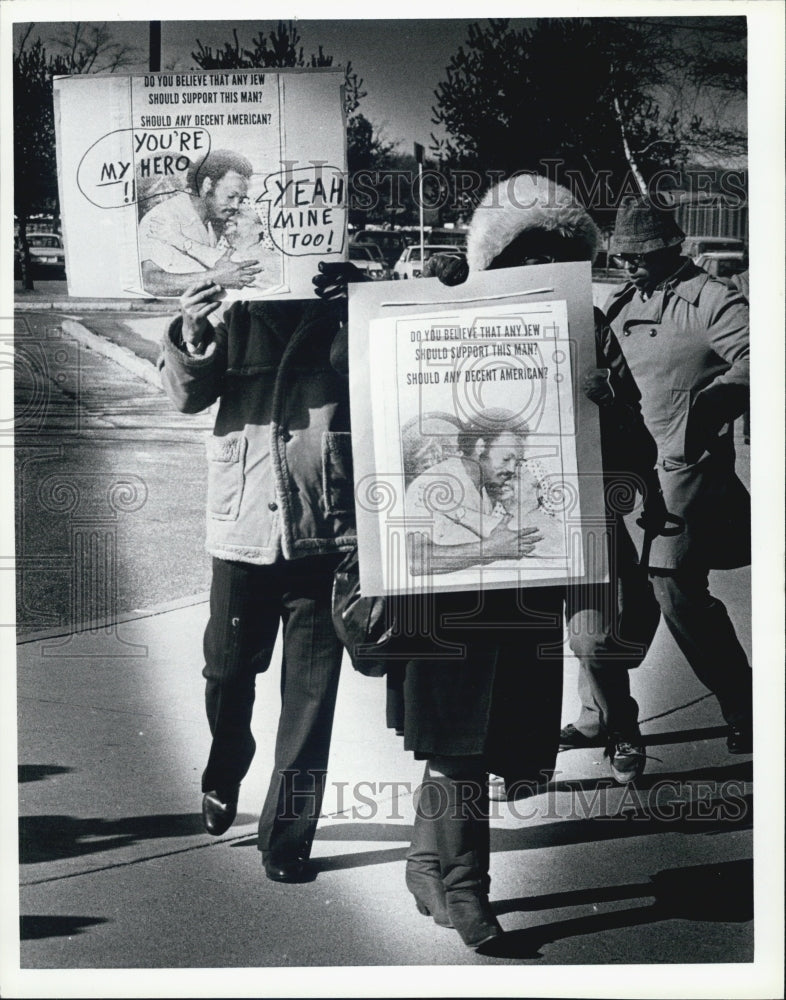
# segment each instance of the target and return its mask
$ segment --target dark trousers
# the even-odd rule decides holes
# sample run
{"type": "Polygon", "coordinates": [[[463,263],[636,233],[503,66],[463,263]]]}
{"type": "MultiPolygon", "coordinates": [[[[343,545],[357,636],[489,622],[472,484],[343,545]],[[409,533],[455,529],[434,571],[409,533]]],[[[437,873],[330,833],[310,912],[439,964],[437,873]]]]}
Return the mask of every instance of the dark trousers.
{"type": "Polygon", "coordinates": [[[614,542],[610,555],[610,583],[569,586],[566,591],[566,616],[569,646],[579,662],[578,691],[581,704],[579,715],[574,724],[587,738],[619,736],[633,738],[638,736],[638,706],[630,693],[629,670],[639,665],[646,655],[658,626],[660,610],[646,571],[638,566],[637,552],[621,520],[613,537],[614,542]]]}
{"type": "Polygon", "coordinates": [[[739,641],[724,604],[709,593],[707,568],[695,568],[652,572],[654,590],[668,628],[689,664],[701,682],[717,697],[723,716],[730,725],[750,726],[752,718],[752,672],[746,655],[739,641]]]}
{"type": "Polygon", "coordinates": [[[539,616],[543,622],[538,628],[501,630],[497,637],[497,656],[485,757],[490,771],[504,777],[509,789],[518,783],[547,782],[554,773],[558,752],[563,690],[563,638],[562,591],[558,586],[525,589],[520,597],[529,614],[539,616]]]}
{"type": "Polygon", "coordinates": [[[259,822],[259,850],[275,859],[286,860],[309,856],[323,797],[342,651],[331,620],[331,591],[337,557],[325,555],[262,566],[214,559],[209,620],[204,640],[207,715],[213,740],[202,780],[202,791],[231,789],[243,780],[254,757],[255,743],[251,730],[256,676],[269,666],[280,621],[283,628],[283,651],[281,671],[281,707],[271,782],[259,822]]]}

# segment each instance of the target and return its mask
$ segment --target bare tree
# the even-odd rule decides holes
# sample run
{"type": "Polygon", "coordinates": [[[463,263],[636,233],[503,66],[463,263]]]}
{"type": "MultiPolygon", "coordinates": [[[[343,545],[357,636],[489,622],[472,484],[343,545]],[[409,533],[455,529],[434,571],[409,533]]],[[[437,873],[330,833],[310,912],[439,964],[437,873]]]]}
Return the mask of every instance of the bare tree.
{"type": "Polygon", "coordinates": [[[33,213],[44,210],[58,212],[58,201],[52,85],[53,76],[118,71],[139,61],[139,51],[130,46],[113,41],[107,25],[86,25],[76,21],[54,44],[55,52],[48,52],[39,37],[34,37],[35,23],[24,27],[13,60],[14,150],[15,173],[14,194],[14,208],[18,223],[22,278],[25,288],[33,289],[32,269],[26,233],[27,221],[33,213]]]}
{"type": "Polygon", "coordinates": [[[673,166],[683,154],[674,121],[663,115],[651,92],[661,81],[661,69],[652,54],[650,37],[640,29],[638,22],[619,19],[572,19],[542,19],[518,28],[505,19],[491,19],[487,25],[470,24],[466,43],[454,54],[437,89],[433,121],[443,126],[449,138],[432,146],[442,162],[510,174],[518,170],[544,171],[544,164],[559,164],[572,174],[581,174],[589,191],[597,177],[608,176],[616,191],[631,186],[643,192],[650,177],[664,165],[673,166]]]}
{"type": "MultiPolygon", "coordinates": [[[[305,57],[300,35],[294,22],[281,22],[265,36],[261,30],[252,41],[250,48],[241,47],[237,30],[233,28],[233,40],[225,42],[222,48],[214,50],[197,39],[197,50],[191,54],[200,69],[284,68],[291,67],[306,67],[313,68],[333,66],[333,57],[326,54],[320,44],[317,52],[305,57]]],[[[347,62],[345,69],[345,111],[348,116],[356,112],[361,99],[367,94],[362,89],[362,81],[347,62]]]]}
{"type": "Polygon", "coordinates": [[[747,54],[746,50],[747,32],[746,19],[740,16],[728,17],[713,17],[649,20],[642,22],[663,70],[658,96],[662,109],[678,121],[681,138],[689,157],[721,161],[745,156],[747,149],[747,54]]]}
{"type": "Polygon", "coordinates": [[[73,74],[115,72],[129,67],[139,62],[143,54],[135,47],[114,41],[110,29],[106,23],[98,24],[86,24],[82,22],[74,22],[68,30],[54,40],[54,45],[62,51],[56,54],[61,55],[67,68],[66,73],[73,74]]]}

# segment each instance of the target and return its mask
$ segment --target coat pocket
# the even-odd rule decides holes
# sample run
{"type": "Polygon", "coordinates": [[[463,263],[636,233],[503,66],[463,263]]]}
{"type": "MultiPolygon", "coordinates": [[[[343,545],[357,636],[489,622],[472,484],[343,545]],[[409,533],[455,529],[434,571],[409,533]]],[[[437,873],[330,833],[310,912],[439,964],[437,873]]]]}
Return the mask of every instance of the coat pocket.
{"type": "Polygon", "coordinates": [[[248,441],[242,432],[234,432],[223,436],[209,435],[206,439],[208,470],[207,508],[209,517],[219,520],[237,520],[244,487],[245,475],[245,457],[248,441]]]}
{"type": "Polygon", "coordinates": [[[322,436],[322,455],[323,493],[326,516],[344,515],[353,509],[354,503],[353,471],[351,445],[351,434],[347,432],[335,432],[325,431],[322,436]]]}

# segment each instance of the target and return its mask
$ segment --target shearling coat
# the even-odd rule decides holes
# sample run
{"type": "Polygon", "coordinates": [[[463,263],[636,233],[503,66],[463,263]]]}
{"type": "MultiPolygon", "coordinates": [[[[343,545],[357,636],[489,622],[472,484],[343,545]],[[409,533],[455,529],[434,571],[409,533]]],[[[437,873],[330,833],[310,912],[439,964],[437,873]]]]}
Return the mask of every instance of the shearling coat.
{"type": "Polygon", "coordinates": [[[643,418],[658,447],[658,473],[667,509],[685,520],[685,529],[676,535],[655,537],[651,546],[650,567],[670,570],[691,565],[706,568],[730,568],[750,563],[750,496],[736,475],[732,421],[747,409],[749,397],[749,326],[747,301],[738,293],[685,259],[677,272],[645,300],[631,282],[624,286],[607,303],[605,313],[640,392],[643,418]],[[719,432],[708,435],[696,409],[709,401],[719,432]]]}
{"type": "Polygon", "coordinates": [[[234,303],[214,332],[214,346],[203,356],[189,355],[182,346],[182,319],[174,319],[167,332],[159,365],[167,393],[181,412],[196,413],[220,401],[213,432],[207,437],[208,481],[206,548],[211,555],[224,559],[259,564],[329,552],[348,551],[356,546],[347,379],[330,364],[331,345],[340,327],[338,307],[332,303],[296,301],[278,302],[234,303]]]}

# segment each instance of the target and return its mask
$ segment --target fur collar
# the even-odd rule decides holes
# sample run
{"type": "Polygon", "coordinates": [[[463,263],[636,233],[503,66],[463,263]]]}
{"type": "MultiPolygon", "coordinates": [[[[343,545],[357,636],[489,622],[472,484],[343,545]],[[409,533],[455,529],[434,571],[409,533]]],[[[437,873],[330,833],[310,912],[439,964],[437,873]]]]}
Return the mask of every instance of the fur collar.
{"type": "Polygon", "coordinates": [[[597,227],[586,211],[568,190],[544,177],[532,174],[520,174],[503,181],[488,191],[475,211],[469,226],[467,253],[470,271],[485,270],[500,252],[525,230],[536,228],[560,232],[577,240],[586,246],[586,258],[594,261],[601,238],[597,227]]]}

